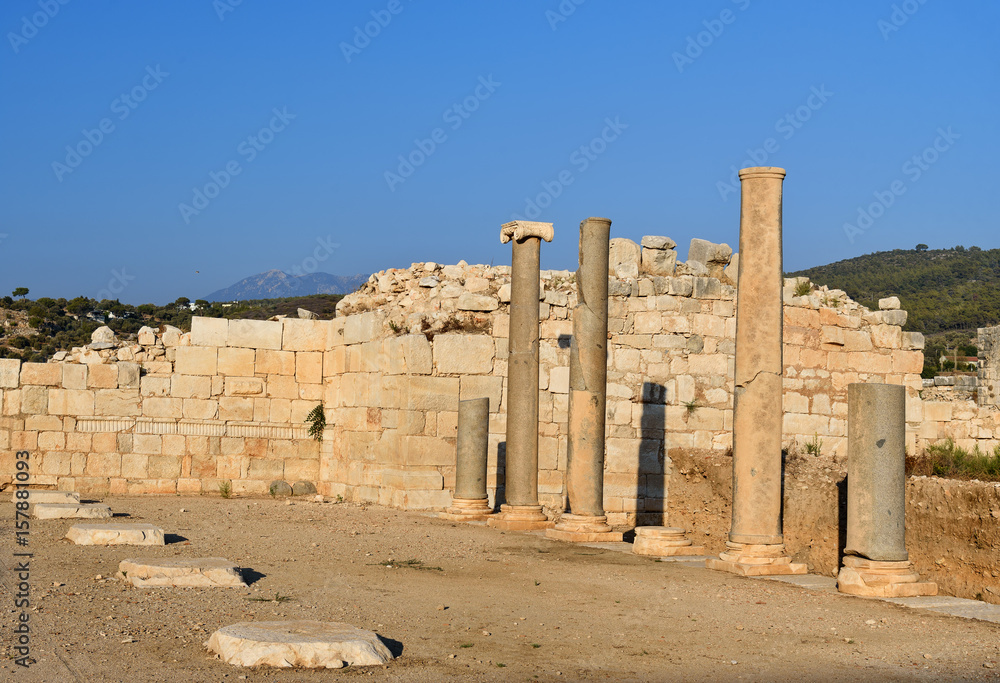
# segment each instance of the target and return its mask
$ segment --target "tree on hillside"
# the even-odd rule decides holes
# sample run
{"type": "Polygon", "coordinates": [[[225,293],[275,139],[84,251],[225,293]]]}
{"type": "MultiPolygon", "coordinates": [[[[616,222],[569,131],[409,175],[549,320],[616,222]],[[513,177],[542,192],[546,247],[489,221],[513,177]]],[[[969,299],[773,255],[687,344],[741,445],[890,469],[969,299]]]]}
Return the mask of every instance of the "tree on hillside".
{"type": "Polygon", "coordinates": [[[23,299],[28,295],[29,289],[25,287],[19,287],[14,289],[12,293],[13,297],[20,297],[23,299]]]}
{"type": "Polygon", "coordinates": [[[917,252],[923,252],[928,250],[928,245],[922,243],[918,244],[917,244],[915,248],[917,252]]]}

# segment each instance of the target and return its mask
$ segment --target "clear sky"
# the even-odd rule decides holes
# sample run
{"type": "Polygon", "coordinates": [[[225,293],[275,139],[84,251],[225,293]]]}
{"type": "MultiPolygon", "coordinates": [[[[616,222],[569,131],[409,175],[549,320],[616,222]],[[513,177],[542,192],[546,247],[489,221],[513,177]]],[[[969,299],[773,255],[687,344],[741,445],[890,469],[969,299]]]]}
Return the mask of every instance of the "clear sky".
{"type": "Polygon", "coordinates": [[[591,215],[612,218],[612,236],[668,235],[677,241],[682,260],[692,236],[737,246],[739,205],[733,169],[758,165],[784,166],[784,260],[788,271],[867,253],[916,245],[998,247],[1000,5],[990,0],[846,0],[822,3],[797,0],[716,0],[699,2],[342,0],[333,1],[191,0],[116,3],[103,0],[8,0],[0,5],[0,295],[24,285],[36,296],[115,296],[130,303],[200,297],[265,269],[365,273],[422,261],[509,264],[510,247],[499,242],[499,226],[516,215],[555,223],[555,242],[543,246],[542,267],[575,269],[579,221],[591,215]]]}

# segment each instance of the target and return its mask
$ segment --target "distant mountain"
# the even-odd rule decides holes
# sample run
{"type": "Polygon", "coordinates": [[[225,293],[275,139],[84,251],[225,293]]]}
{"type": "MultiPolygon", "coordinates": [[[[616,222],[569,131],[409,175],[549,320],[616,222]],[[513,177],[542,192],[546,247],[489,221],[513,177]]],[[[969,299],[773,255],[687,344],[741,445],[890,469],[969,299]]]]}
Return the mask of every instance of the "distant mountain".
{"type": "Polygon", "coordinates": [[[291,275],[279,270],[271,270],[266,272],[248,277],[228,287],[212,293],[204,298],[208,301],[221,301],[226,302],[239,300],[279,298],[320,294],[349,294],[366,282],[369,276],[363,274],[340,276],[319,272],[296,276],[291,275]]]}
{"type": "Polygon", "coordinates": [[[1000,324],[1000,249],[984,250],[977,247],[932,250],[921,244],[917,250],[898,250],[874,253],[826,265],[790,273],[789,276],[807,276],[815,283],[845,290],[854,300],[875,309],[880,297],[897,296],[909,314],[905,329],[931,334],[953,330],[969,330],[974,337],[976,328],[1000,324]]]}

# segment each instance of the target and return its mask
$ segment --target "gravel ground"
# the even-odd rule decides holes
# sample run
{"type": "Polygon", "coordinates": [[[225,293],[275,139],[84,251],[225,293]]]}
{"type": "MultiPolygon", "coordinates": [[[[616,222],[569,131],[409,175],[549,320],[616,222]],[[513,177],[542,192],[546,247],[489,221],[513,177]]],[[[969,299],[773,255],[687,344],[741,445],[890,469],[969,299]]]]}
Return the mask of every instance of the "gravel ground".
{"type": "Polygon", "coordinates": [[[317,681],[361,676],[386,681],[536,681],[601,680],[630,681],[810,681],[997,680],[1000,669],[1000,626],[912,610],[882,602],[814,592],[779,583],[751,579],[614,552],[550,541],[535,534],[508,533],[375,506],[243,498],[146,496],[105,498],[122,521],[154,522],[168,532],[166,547],[77,547],[63,539],[71,520],[31,521],[32,666],[27,670],[12,661],[13,630],[18,612],[13,603],[14,506],[9,500],[0,504],[4,658],[0,662],[1,681],[317,681]],[[221,663],[202,646],[213,630],[235,622],[279,619],[340,621],[379,632],[398,656],[390,665],[329,671],[241,669],[221,663]],[[124,558],[222,556],[247,569],[251,585],[244,589],[134,589],[112,578],[124,558]]]}

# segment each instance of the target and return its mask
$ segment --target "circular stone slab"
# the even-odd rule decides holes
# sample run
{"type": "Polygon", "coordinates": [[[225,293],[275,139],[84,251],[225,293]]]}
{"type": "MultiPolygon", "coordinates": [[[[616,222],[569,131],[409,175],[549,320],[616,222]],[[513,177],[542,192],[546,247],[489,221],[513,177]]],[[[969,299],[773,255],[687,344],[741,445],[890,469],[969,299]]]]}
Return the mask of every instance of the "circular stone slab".
{"type": "Polygon", "coordinates": [[[262,665],[278,667],[340,668],[346,665],[366,666],[384,664],[394,657],[376,633],[356,628],[346,623],[329,623],[306,620],[293,621],[243,622],[224,627],[215,632],[205,644],[208,649],[218,654],[225,663],[247,667],[262,665]]]}
{"type": "Polygon", "coordinates": [[[62,519],[67,518],[94,519],[109,518],[113,516],[110,506],[98,503],[36,503],[33,508],[34,519],[62,519]]]}
{"type": "Polygon", "coordinates": [[[163,530],[150,524],[76,524],[69,529],[66,538],[79,545],[165,545],[163,530]]]}
{"type": "Polygon", "coordinates": [[[119,565],[119,577],[129,582],[136,587],[246,587],[239,568],[231,562],[223,558],[152,558],[148,559],[125,559],[119,565]]]}

